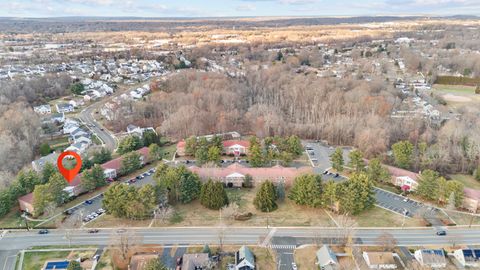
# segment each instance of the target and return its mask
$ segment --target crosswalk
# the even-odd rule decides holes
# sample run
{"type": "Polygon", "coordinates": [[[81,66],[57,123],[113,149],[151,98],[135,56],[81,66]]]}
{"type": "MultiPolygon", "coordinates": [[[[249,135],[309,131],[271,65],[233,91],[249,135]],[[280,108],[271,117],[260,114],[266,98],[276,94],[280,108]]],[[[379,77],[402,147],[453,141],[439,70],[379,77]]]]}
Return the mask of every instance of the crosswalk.
{"type": "Polygon", "coordinates": [[[292,250],[296,249],[297,246],[295,245],[280,245],[274,244],[272,245],[268,245],[269,248],[274,249],[283,249],[292,250]]]}

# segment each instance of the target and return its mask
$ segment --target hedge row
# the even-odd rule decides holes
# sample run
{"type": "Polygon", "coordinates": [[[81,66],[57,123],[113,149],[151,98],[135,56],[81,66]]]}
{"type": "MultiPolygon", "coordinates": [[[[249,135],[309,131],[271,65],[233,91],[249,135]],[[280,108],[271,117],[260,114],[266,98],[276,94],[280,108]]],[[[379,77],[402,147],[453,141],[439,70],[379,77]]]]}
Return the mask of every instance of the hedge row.
{"type": "Polygon", "coordinates": [[[438,76],[436,79],[435,83],[437,84],[454,85],[466,85],[475,86],[480,84],[480,77],[474,78],[465,77],[449,76],[438,76]]]}

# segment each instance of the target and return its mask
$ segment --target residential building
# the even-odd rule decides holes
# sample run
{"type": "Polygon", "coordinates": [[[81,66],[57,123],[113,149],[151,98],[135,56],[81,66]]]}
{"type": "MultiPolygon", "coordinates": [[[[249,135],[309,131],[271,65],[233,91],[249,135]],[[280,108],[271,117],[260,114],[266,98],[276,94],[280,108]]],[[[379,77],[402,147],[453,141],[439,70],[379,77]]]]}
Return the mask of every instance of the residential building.
{"type": "Polygon", "coordinates": [[[301,174],[312,173],[313,171],[312,167],[302,167],[298,168],[290,167],[284,167],[279,165],[271,167],[254,168],[242,166],[238,163],[235,163],[227,167],[217,167],[209,168],[193,166],[189,167],[191,171],[196,173],[204,180],[211,179],[225,183],[228,186],[241,187],[247,174],[252,177],[253,183],[255,185],[259,184],[267,180],[269,180],[275,183],[283,182],[285,185],[290,186],[295,178],[301,174]]]}
{"type": "MultiPolygon", "coordinates": [[[[121,174],[121,169],[123,156],[118,158],[114,159],[100,165],[103,169],[104,171],[104,175],[108,178],[115,178],[121,174]]],[[[149,151],[148,147],[144,147],[136,151],[140,154],[140,157],[142,165],[148,162],[149,152],[149,151]]]]}
{"type": "Polygon", "coordinates": [[[33,108],[36,113],[43,114],[50,114],[51,112],[51,106],[48,104],[44,104],[46,105],[42,105],[34,107],[33,108]]]}
{"type": "Polygon", "coordinates": [[[336,254],[332,251],[328,245],[323,245],[316,253],[317,260],[316,263],[322,270],[336,270],[338,265],[338,262],[336,254]]]}
{"type": "Polygon", "coordinates": [[[131,124],[127,126],[127,133],[130,135],[134,135],[140,137],[142,137],[144,132],[149,131],[151,131],[155,133],[156,135],[156,132],[154,128],[152,127],[143,128],[136,126],[132,124],[131,124]]]}
{"type": "Polygon", "coordinates": [[[478,268],[480,267],[480,249],[458,249],[453,252],[454,256],[461,266],[465,267],[478,268]]]}
{"type": "Polygon", "coordinates": [[[46,163],[50,163],[56,166],[59,154],[54,152],[33,161],[32,162],[32,168],[37,172],[41,172],[43,169],[46,163]]]}
{"type": "Polygon", "coordinates": [[[29,193],[25,195],[18,198],[19,207],[21,211],[26,212],[32,214],[34,213],[33,200],[33,193],[29,193]]]}
{"type": "Polygon", "coordinates": [[[435,269],[439,268],[443,268],[447,266],[444,252],[440,249],[422,249],[420,250],[416,250],[414,254],[415,258],[420,264],[422,266],[427,266],[435,269]]]}
{"type": "MultiPolygon", "coordinates": [[[[226,155],[236,155],[236,156],[248,154],[248,150],[250,146],[250,145],[249,141],[241,140],[225,140],[222,142],[223,146],[222,153],[226,155]]],[[[185,140],[182,140],[177,143],[177,155],[180,156],[185,156],[185,150],[186,144],[185,140]]]]}
{"type": "Polygon", "coordinates": [[[255,259],[253,254],[250,249],[246,246],[242,246],[235,254],[235,270],[254,270],[255,268],[255,259]]]}
{"type": "Polygon", "coordinates": [[[473,213],[477,212],[480,205],[480,190],[473,189],[469,188],[464,188],[464,194],[463,207],[473,213]]]}
{"type": "Polygon", "coordinates": [[[394,184],[397,186],[401,187],[402,190],[407,191],[414,191],[416,190],[418,186],[418,182],[415,180],[408,176],[397,176],[399,177],[395,177],[394,184]]]}
{"type": "Polygon", "coordinates": [[[210,261],[209,254],[207,253],[197,253],[193,254],[184,254],[182,258],[182,265],[181,269],[184,270],[202,270],[211,269],[207,267],[210,261]]]}
{"type": "Polygon", "coordinates": [[[75,143],[66,148],[65,151],[72,151],[77,153],[81,155],[82,154],[85,152],[89,145],[88,144],[83,142],[78,142],[80,143],[75,143]]]}
{"type": "Polygon", "coordinates": [[[363,257],[365,261],[370,269],[396,269],[397,267],[393,253],[389,252],[363,252],[363,257]]]}
{"type": "Polygon", "coordinates": [[[62,123],[66,120],[65,119],[64,113],[54,113],[42,119],[43,124],[44,123],[62,123]]]}
{"type": "Polygon", "coordinates": [[[68,103],[60,103],[55,105],[58,113],[66,113],[73,112],[74,110],[74,106],[68,103]]]}

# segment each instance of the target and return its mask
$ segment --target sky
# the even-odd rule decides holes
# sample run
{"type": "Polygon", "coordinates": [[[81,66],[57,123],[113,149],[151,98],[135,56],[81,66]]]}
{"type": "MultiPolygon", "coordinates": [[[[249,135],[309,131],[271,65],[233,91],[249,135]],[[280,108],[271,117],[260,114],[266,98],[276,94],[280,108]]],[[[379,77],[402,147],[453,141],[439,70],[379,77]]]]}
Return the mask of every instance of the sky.
{"type": "Polygon", "coordinates": [[[54,17],[77,16],[91,16],[114,17],[124,16],[145,17],[220,17],[243,16],[345,16],[380,15],[480,15],[480,0],[222,0],[105,0],[0,0],[0,17],[54,17]]]}

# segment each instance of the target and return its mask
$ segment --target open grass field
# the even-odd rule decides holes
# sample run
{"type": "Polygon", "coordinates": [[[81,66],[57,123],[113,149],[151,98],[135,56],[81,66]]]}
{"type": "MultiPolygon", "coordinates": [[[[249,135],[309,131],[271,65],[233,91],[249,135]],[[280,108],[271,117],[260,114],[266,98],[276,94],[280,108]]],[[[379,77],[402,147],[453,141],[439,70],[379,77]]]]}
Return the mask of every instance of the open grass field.
{"type": "MultiPolygon", "coordinates": [[[[403,218],[402,216],[378,207],[373,208],[364,212],[357,216],[353,217],[353,218],[359,227],[391,227],[395,226],[400,227],[402,226],[403,218]]],[[[404,227],[412,227],[423,226],[421,220],[416,218],[405,218],[405,222],[404,227]]]]}
{"type": "MultiPolygon", "coordinates": [[[[230,202],[234,202],[238,204],[240,213],[246,213],[250,212],[254,215],[250,220],[244,221],[236,221],[231,218],[223,216],[222,223],[229,225],[262,226],[267,226],[267,224],[271,226],[334,226],[333,222],[324,211],[323,209],[316,209],[299,206],[287,199],[283,202],[278,202],[278,209],[269,213],[264,213],[255,209],[253,202],[256,193],[255,189],[233,189],[227,189],[230,202]]],[[[186,205],[176,205],[175,210],[179,216],[173,224],[183,226],[198,226],[215,225],[220,223],[220,211],[212,210],[207,209],[201,205],[199,201],[194,202],[186,205]]]]}
{"type": "Polygon", "coordinates": [[[458,174],[450,175],[450,177],[453,179],[451,180],[456,180],[464,184],[465,187],[475,189],[480,189],[480,181],[475,180],[473,176],[471,175],[458,174]]]}
{"type": "Polygon", "coordinates": [[[480,101],[480,95],[475,93],[475,87],[471,86],[457,85],[445,85],[435,84],[433,87],[433,91],[443,97],[447,103],[449,107],[454,108],[476,104],[477,106],[480,101]]]}

